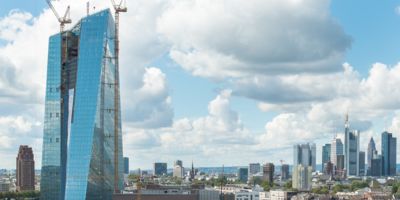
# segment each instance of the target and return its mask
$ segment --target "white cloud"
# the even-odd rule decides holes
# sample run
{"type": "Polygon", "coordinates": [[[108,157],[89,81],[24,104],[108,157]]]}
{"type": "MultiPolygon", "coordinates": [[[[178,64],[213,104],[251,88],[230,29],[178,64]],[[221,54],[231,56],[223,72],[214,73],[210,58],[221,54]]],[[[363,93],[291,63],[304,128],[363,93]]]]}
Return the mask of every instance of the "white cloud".
{"type": "Polygon", "coordinates": [[[174,114],[172,106],[171,98],[169,94],[166,77],[164,73],[162,73],[160,69],[151,67],[153,68],[146,68],[143,77],[143,83],[142,87],[134,91],[131,93],[135,94],[133,98],[124,100],[126,101],[124,109],[126,110],[125,117],[126,122],[132,122],[134,127],[143,128],[157,128],[161,127],[170,126],[172,123],[173,116],[174,114]]]}
{"type": "Polygon", "coordinates": [[[259,74],[269,75],[276,74],[319,73],[338,71],[346,49],[350,47],[351,39],[344,32],[338,23],[331,18],[329,11],[330,0],[304,0],[300,1],[282,0],[265,1],[261,0],[246,2],[236,0],[230,1],[191,0],[187,1],[172,1],[165,12],[158,21],[159,30],[173,46],[170,54],[173,59],[185,69],[195,75],[217,79],[229,77],[244,77],[259,74]]]}

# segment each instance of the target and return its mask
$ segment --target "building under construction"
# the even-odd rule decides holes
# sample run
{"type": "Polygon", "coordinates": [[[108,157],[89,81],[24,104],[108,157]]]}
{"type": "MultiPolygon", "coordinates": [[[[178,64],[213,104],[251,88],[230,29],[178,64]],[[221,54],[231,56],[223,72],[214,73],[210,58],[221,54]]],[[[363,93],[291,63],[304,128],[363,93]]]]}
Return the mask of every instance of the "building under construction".
{"type": "Polygon", "coordinates": [[[61,32],[50,37],[49,44],[45,108],[45,116],[43,142],[43,151],[41,179],[41,200],[49,200],[66,199],[70,200],[87,199],[112,199],[113,194],[123,190],[123,162],[119,84],[118,55],[118,25],[115,21],[110,9],[106,9],[84,17],[69,30],[64,31],[62,26],[61,32]]]}

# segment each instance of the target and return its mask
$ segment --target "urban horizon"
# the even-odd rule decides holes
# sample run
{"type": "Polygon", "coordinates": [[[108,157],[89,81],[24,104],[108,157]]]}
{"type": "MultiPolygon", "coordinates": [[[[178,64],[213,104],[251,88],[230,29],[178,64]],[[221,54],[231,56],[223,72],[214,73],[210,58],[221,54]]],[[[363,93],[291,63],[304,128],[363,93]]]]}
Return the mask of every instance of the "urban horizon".
{"type": "Polygon", "coordinates": [[[171,0],[164,1],[90,0],[83,2],[68,0],[45,0],[35,3],[17,0],[0,8],[0,110],[0,199],[16,195],[28,196],[45,200],[110,199],[140,198],[142,192],[149,197],[163,191],[174,191],[176,185],[185,185],[177,196],[190,194],[194,199],[227,197],[238,200],[242,194],[256,200],[268,199],[274,196],[322,195],[336,197],[356,194],[368,198],[378,195],[400,197],[400,147],[396,144],[400,133],[400,42],[396,34],[400,29],[400,4],[395,2],[340,2],[328,0],[257,0],[250,2],[216,0],[171,0]],[[372,17],[369,13],[380,13],[372,17]]]}

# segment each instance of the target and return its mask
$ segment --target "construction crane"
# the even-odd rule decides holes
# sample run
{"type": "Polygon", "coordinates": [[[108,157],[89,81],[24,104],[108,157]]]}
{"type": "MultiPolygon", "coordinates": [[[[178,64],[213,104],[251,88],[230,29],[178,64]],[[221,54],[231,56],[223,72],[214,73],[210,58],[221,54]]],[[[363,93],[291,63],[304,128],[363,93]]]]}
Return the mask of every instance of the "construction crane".
{"type": "Polygon", "coordinates": [[[66,11],[63,17],[60,17],[58,13],[52,4],[52,0],[46,0],[47,3],[53,12],[60,24],[60,33],[64,32],[64,30],[65,24],[69,24],[73,22],[71,20],[70,17],[70,6],[68,6],[66,11]]]}
{"type": "Polygon", "coordinates": [[[119,147],[119,124],[120,126],[119,120],[120,122],[119,115],[120,115],[119,110],[120,105],[119,98],[119,13],[123,12],[127,12],[127,8],[125,5],[125,1],[121,0],[119,4],[118,4],[113,0],[110,1],[112,2],[115,12],[115,46],[114,44],[115,52],[115,61],[114,84],[114,161],[115,165],[114,170],[114,191],[115,193],[119,193],[119,157],[119,151],[118,153],[119,147]]]}

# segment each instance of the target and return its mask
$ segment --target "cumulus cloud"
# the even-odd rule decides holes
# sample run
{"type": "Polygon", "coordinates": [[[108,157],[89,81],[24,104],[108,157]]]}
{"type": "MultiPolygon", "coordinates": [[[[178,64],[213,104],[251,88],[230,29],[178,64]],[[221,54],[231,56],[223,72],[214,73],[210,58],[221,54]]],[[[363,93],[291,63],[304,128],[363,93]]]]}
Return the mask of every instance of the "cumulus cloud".
{"type": "Polygon", "coordinates": [[[185,69],[195,75],[219,79],[227,77],[240,77],[258,74],[269,74],[325,73],[339,70],[345,51],[350,47],[351,39],[343,30],[339,24],[329,15],[329,0],[304,0],[300,1],[282,0],[265,1],[259,0],[250,2],[237,1],[208,1],[191,0],[189,1],[175,1],[169,5],[167,9],[158,22],[159,30],[173,46],[170,54],[173,59],[185,69]]]}
{"type": "Polygon", "coordinates": [[[174,112],[173,112],[171,96],[169,96],[169,91],[168,89],[166,75],[162,73],[160,69],[152,67],[153,68],[147,68],[142,80],[143,84],[141,88],[132,92],[135,96],[131,99],[126,99],[126,103],[124,108],[128,111],[125,115],[127,121],[132,122],[133,127],[144,128],[157,128],[161,127],[170,126],[172,123],[174,112]]]}

